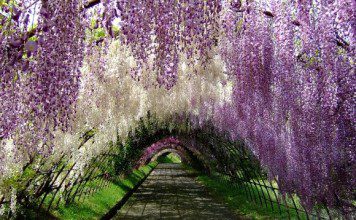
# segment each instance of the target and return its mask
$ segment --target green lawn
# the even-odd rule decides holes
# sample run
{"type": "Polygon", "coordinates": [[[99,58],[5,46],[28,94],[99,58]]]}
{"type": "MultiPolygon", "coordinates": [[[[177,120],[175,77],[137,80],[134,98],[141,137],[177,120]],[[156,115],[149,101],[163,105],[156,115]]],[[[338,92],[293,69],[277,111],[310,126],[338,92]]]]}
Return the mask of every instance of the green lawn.
{"type": "MultiPolygon", "coordinates": [[[[124,178],[116,178],[107,183],[108,185],[95,193],[85,198],[85,200],[77,201],[67,206],[60,204],[57,210],[50,212],[53,216],[59,219],[99,219],[103,216],[120,201],[129,190],[130,190],[156,166],[158,162],[154,162],[142,167],[137,170],[134,170],[131,174],[124,178]]],[[[254,202],[248,197],[244,188],[230,181],[229,177],[215,173],[209,176],[198,172],[186,165],[183,166],[190,171],[195,173],[199,182],[207,187],[213,194],[216,199],[223,201],[228,204],[230,208],[238,214],[245,216],[249,219],[288,219],[290,214],[291,219],[297,219],[296,213],[292,211],[288,214],[287,209],[281,206],[281,214],[277,205],[275,203],[272,208],[268,201],[267,208],[264,202],[263,205],[254,202]]],[[[161,163],[163,162],[170,163],[176,163],[181,162],[179,158],[173,154],[170,154],[157,160],[161,163]]],[[[267,198],[267,192],[256,187],[249,187],[249,190],[254,194],[263,193],[267,198]]],[[[97,186],[99,181],[90,183],[94,188],[97,186]]],[[[306,216],[301,216],[301,219],[306,219],[306,216]]],[[[272,200],[276,200],[276,198],[272,196],[272,200]]]]}
{"type": "MultiPolygon", "coordinates": [[[[84,201],[77,202],[77,201],[67,206],[60,205],[57,210],[51,212],[51,214],[60,219],[100,219],[104,215],[122,199],[127,192],[131,189],[143,178],[157,165],[157,162],[153,162],[145,166],[144,166],[134,171],[124,179],[120,178],[115,179],[109,182],[107,187],[101,189],[92,195],[88,197],[86,197],[84,201]]],[[[92,183],[94,188],[98,181],[97,181],[92,183]]]]}
{"type": "Polygon", "coordinates": [[[167,154],[169,155],[159,157],[157,160],[159,163],[181,163],[181,160],[176,154],[172,153],[167,154]]]}
{"type": "MultiPolygon", "coordinates": [[[[205,186],[213,193],[214,197],[227,203],[230,208],[236,213],[240,215],[244,216],[249,219],[289,219],[289,214],[292,219],[298,219],[295,211],[290,210],[289,213],[285,207],[281,206],[281,214],[279,210],[277,203],[273,203],[273,210],[269,201],[267,201],[267,208],[264,200],[262,205],[254,202],[248,197],[244,188],[235,183],[231,182],[228,176],[221,175],[216,173],[209,176],[198,172],[189,167],[185,167],[191,172],[195,172],[197,175],[197,181],[205,186]]],[[[256,195],[264,193],[267,199],[268,198],[267,191],[261,191],[261,189],[256,187],[249,187],[249,190],[256,195]]],[[[299,213],[301,219],[307,219],[304,213],[299,213]]],[[[273,201],[275,198],[271,196],[273,201]]]]}

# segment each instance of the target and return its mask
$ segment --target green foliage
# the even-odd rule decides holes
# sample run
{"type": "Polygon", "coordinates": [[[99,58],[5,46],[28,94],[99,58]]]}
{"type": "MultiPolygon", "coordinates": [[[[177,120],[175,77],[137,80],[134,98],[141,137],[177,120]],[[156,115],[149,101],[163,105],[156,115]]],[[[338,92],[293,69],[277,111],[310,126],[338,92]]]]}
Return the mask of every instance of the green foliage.
{"type": "Polygon", "coordinates": [[[106,37],[106,34],[104,29],[102,28],[98,28],[94,29],[87,29],[86,32],[87,39],[88,39],[90,43],[96,42],[101,40],[106,37]]]}
{"type": "Polygon", "coordinates": [[[67,206],[61,203],[57,210],[51,212],[51,214],[57,218],[62,219],[70,220],[71,219],[100,219],[104,215],[122,199],[129,190],[130,190],[143,178],[155,167],[157,163],[153,162],[134,171],[126,177],[124,178],[117,177],[110,180],[105,180],[99,179],[92,181],[87,185],[92,188],[96,189],[101,187],[101,182],[104,181],[108,186],[101,189],[90,196],[85,198],[84,200],[76,201],[67,206]]]}
{"type": "Polygon", "coordinates": [[[177,155],[173,153],[169,153],[168,155],[161,156],[156,160],[160,163],[181,163],[181,159],[177,155]]]}
{"type": "Polygon", "coordinates": [[[130,172],[136,164],[145,149],[151,144],[156,142],[169,135],[174,135],[175,131],[171,132],[167,129],[161,128],[165,126],[158,126],[158,121],[156,117],[149,112],[148,112],[146,117],[140,119],[135,129],[131,130],[128,134],[128,136],[123,144],[119,139],[115,146],[117,155],[112,158],[114,169],[116,175],[124,174],[130,172]]]}
{"type": "MultiPolygon", "coordinates": [[[[289,219],[288,211],[285,207],[281,206],[281,214],[279,211],[277,203],[273,203],[273,208],[267,201],[267,208],[265,205],[257,204],[254,202],[247,196],[246,191],[243,186],[233,182],[228,176],[224,175],[215,174],[210,176],[200,174],[197,178],[199,182],[200,182],[214,192],[214,196],[225,201],[229,206],[233,210],[239,215],[243,215],[249,218],[256,219],[289,219]]],[[[267,191],[263,191],[257,187],[251,186],[249,188],[250,192],[256,195],[260,192],[261,196],[263,192],[267,198],[267,191]]],[[[298,219],[296,212],[289,210],[292,219],[298,219]]],[[[305,214],[299,213],[301,219],[306,219],[305,214]]],[[[276,198],[272,197],[272,200],[276,201],[276,198]]]]}
{"type": "Polygon", "coordinates": [[[105,37],[105,32],[103,28],[98,28],[93,31],[94,39],[97,40],[101,39],[101,38],[105,37]]]}
{"type": "Polygon", "coordinates": [[[216,160],[209,161],[211,167],[214,171],[228,175],[233,177],[237,177],[248,180],[256,178],[260,178],[262,176],[266,176],[265,172],[263,171],[259,161],[249,148],[244,143],[239,141],[232,142],[228,140],[224,137],[214,132],[213,128],[211,128],[211,131],[204,131],[202,130],[198,132],[196,137],[198,141],[205,144],[204,146],[208,147],[213,155],[215,156],[216,160]]]}
{"type": "Polygon", "coordinates": [[[2,184],[5,187],[11,186],[11,188],[15,189],[18,191],[23,190],[27,187],[26,186],[27,181],[35,177],[36,173],[34,169],[30,166],[26,168],[23,173],[16,173],[9,178],[5,179],[2,184]]]}

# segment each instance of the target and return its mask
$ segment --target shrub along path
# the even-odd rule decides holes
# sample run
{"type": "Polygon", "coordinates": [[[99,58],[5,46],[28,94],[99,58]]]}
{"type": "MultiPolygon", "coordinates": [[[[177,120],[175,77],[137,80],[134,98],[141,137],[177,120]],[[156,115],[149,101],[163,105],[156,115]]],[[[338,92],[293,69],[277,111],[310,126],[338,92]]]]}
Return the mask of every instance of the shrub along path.
{"type": "Polygon", "coordinates": [[[241,217],[237,216],[228,209],[226,205],[214,199],[209,193],[205,187],[197,183],[193,177],[179,164],[159,164],[147,178],[145,182],[144,182],[127,202],[118,212],[114,219],[240,219],[241,217]]]}

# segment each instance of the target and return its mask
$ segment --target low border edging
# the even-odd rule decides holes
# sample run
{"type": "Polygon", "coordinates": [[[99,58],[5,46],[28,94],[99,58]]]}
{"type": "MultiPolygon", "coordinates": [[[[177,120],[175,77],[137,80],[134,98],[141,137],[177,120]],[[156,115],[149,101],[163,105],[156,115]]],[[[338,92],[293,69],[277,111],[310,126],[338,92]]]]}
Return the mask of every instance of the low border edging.
{"type": "Polygon", "coordinates": [[[115,216],[120,209],[124,206],[127,201],[132,195],[142,184],[156,167],[159,164],[157,163],[138,183],[124,195],[120,201],[113,207],[102,217],[101,216],[101,220],[109,220],[115,216]]]}

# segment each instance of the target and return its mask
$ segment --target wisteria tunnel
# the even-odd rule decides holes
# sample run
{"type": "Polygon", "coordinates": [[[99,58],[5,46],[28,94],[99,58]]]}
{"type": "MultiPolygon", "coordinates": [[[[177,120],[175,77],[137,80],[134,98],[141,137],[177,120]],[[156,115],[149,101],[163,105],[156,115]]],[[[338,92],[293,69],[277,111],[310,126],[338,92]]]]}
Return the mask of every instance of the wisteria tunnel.
{"type": "Polygon", "coordinates": [[[356,148],[355,115],[356,85],[355,60],[356,0],[0,0],[0,219],[352,219],[356,219],[356,148]]]}

